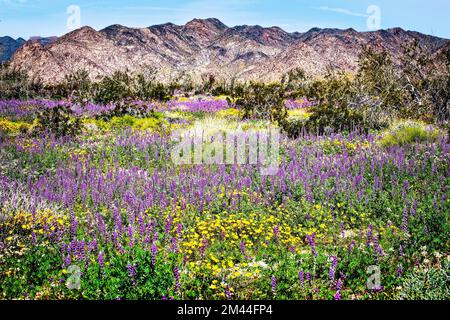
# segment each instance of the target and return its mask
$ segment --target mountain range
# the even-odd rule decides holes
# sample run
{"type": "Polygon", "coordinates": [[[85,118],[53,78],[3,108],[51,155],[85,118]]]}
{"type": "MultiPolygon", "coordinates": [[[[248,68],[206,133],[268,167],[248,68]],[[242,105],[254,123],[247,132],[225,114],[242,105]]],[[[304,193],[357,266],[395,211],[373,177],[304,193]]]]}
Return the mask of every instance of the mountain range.
{"type": "Polygon", "coordinates": [[[26,42],[22,39],[0,38],[0,59],[10,60],[11,66],[25,70],[30,76],[39,78],[46,83],[58,83],[67,75],[81,69],[87,70],[92,79],[113,73],[118,70],[122,71],[150,73],[160,81],[167,82],[179,79],[189,79],[197,81],[210,76],[222,79],[277,81],[288,71],[298,67],[302,68],[307,74],[314,76],[323,75],[329,67],[351,72],[356,71],[358,57],[364,44],[390,52],[395,61],[402,51],[402,46],[416,39],[431,56],[438,54],[450,46],[450,40],[396,28],[369,32],[358,32],[353,29],[323,29],[315,28],[303,33],[289,33],[278,27],[242,26],[228,27],[216,18],[195,19],[181,26],[169,23],[143,28],[131,28],[120,25],[113,25],[98,31],[88,26],[78,29],[58,38],[46,38],[32,39],[26,42]]]}
{"type": "Polygon", "coordinates": [[[9,60],[12,56],[26,41],[22,38],[14,39],[8,36],[4,36],[6,37],[0,37],[0,62],[3,62],[9,60]]]}

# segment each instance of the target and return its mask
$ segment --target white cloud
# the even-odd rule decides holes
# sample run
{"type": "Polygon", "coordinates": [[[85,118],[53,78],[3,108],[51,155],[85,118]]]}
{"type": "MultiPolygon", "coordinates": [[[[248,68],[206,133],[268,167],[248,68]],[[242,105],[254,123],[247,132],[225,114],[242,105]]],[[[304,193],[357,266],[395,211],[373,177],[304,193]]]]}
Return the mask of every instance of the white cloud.
{"type": "Polygon", "coordinates": [[[353,16],[359,17],[363,17],[365,18],[369,17],[369,15],[364,13],[355,12],[347,9],[341,8],[336,8],[324,6],[319,6],[321,7],[313,7],[313,9],[324,11],[336,12],[337,13],[353,16]]]}
{"type": "Polygon", "coordinates": [[[25,3],[28,1],[26,0],[1,0],[0,2],[6,4],[12,4],[25,3]]]}

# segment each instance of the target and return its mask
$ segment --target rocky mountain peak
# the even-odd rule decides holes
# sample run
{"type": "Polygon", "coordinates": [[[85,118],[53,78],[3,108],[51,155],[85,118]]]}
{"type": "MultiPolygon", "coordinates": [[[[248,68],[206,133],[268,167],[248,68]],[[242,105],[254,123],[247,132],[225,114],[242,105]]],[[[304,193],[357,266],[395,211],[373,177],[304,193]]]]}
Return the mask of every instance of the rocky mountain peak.
{"type": "Polygon", "coordinates": [[[60,38],[60,40],[64,41],[68,40],[85,41],[94,40],[102,38],[102,34],[91,27],[89,26],[84,26],[80,28],[70,32],[60,38]]]}
{"type": "Polygon", "coordinates": [[[219,20],[214,18],[209,18],[207,19],[194,19],[186,23],[182,28],[182,33],[188,37],[197,38],[197,42],[198,40],[202,46],[206,45],[228,28],[228,27],[219,20]]]}
{"type": "Polygon", "coordinates": [[[15,39],[11,37],[7,36],[3,37],[0,37],[0,63],[9,60],[18,48],[20,48],[25,42],[25,40],[21,38],[15,39]]]}
{"type": "Polygon", "coordinates": [[[224,30],[228,28],[226,25],[219,20],[215,18],[199,19],[196,18],[186,23],[184,26],[185,29],[190,29],[194,30],[198,29],[202,29],[206,28],[207,29],[214,30],[215,32],[219,32],[224,30]]]}

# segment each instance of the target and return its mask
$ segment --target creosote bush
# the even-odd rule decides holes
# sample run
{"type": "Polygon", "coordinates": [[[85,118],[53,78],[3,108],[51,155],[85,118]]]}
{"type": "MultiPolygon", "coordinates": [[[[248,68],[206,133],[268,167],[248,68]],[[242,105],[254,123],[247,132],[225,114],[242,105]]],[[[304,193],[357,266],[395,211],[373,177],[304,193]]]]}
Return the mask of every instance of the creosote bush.
{"type": "Polygon", "coordinates": [[[75,115],[73,111],[69,107],[58,105],[50,108],[44,108],[40,111],[37,119],[38,123],[36,129],[41,132],[49,132],[53,134],[58,137],[69,136],[76,136],[81,130],[81,119],[75,115]]]}

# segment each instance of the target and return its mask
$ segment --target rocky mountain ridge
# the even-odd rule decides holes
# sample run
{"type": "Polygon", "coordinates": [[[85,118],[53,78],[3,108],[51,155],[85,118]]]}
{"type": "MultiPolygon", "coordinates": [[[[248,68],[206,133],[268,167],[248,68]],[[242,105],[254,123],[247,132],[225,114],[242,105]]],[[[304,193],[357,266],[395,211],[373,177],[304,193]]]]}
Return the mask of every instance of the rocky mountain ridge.
{"type": "Polygon", "coordinates": [[[141,72],[154,75],[157,80],[166,82],[184,79],[197,81],[213,75],[216,79],[227,79],[273,81],[278,80],[289,70],[299,67],[304,69],[307,74],[317,76],[324,74],[329,67],[351,72],[356,71],[358,57],[364,44],[389,51],[395,59],[402,52],[402,46],[415,39],[432,55],[450,44],[450,40],[396,28],[371,32],[358,32],[353,29],[324,29],[314,28],[304,33],[289,33],[278,27],[242,26],[228,27],[216,18],[195,19],[181,26],[169,23],[143,28],[131,28],[120,25],[113,25],[98,31],[90,27],[83,27],[51,41],[28,41],[18,48],[11,60],[11,65],[27,71],[30,76],[39,78],[46,83],[58,83],[67,75],[81,69],[88,70],[92,80],[119,70],[135,73],[141,72]]]}

